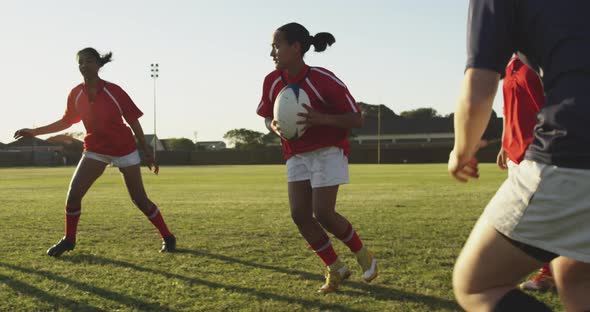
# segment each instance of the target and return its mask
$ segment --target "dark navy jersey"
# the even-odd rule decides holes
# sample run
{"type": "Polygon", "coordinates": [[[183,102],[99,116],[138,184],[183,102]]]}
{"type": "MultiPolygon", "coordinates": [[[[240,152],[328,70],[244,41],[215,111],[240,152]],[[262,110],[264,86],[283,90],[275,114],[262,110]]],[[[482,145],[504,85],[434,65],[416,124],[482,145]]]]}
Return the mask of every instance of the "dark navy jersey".
{"type": "Polygon", "coordinates": [[[545,105],[537,116],[538,121],[533,133],[535,137],[526,154],[525,159],[564,167],[590,169],[590,17],[590,0],[471,0],[469,5],[467,39],[467,68],[481,68],[495,71],[503,76],[505,67],[513,53],[520,52],[528,58],[529,62],[538,65],[542,71],[545,94],[545,105]]]}

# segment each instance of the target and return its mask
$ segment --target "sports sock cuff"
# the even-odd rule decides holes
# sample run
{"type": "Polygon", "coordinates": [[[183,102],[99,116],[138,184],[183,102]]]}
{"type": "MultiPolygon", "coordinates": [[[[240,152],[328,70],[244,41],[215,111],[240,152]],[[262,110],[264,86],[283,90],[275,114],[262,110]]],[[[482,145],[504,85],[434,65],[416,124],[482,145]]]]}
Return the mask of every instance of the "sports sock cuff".
{"type": "Polygon", "coordinates": [[[524,311],[547,312],[553,311],[547,306],[533,297],[517,289],[513,289],[504,295],[496,305],[493,311],[496,312],[509,312],[524,311]]]}
{"type": "Polygon", "coordinates": [[[341,235],[337,236],[338,239],[345,243],[351,240],[355,232],[352,226],[353,225],[349,223],[345,232],[341,235]]]}
{"type": "Polygon", "coordinates": [[[323,238],[319,240],[310,244],[311,249],[313,249],[316,253],[324,250],[330,246],[331,244],[331,242],[328,236],[324,236],[323,238]]]}
{"type": "Polygon", "coordinates": [[[153,219],[157,217],[159,213],[159,210],[155,205],[154,208],[145,214],[149,220],[153,219]]]}
{"type": "Polygon", "coordinates": [[[81,213],[81,206],[72,206],[70,205],[65,207],[65,211],[66,215],[74,216],[76,215],[80,215],[81,213]]]}
{"type": "Polygon", "coordinates": [[[549,265],[548,264],[546,265],[542,268],[541,268],[540,272],[549,276],[552,276],[552,273],[549,265]]]}

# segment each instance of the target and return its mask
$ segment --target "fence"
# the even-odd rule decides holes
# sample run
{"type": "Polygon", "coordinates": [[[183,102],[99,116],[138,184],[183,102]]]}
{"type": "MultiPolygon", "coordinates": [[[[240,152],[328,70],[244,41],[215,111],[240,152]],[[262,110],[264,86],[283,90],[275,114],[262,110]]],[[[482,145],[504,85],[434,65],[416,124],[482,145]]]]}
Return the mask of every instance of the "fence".
{"type": "MultiPolygon", "coordinates": [[[[159,165],[233,165],[268,164],[285,164],[281,149],[277,146],[253,150],[241,150],[227,149],[216,151],[197,151],[193,152],[171,151],[158,152],[157,157],[159,165]]],[[[381,164],[418,163],[446,163],[453,143],[443,142],[434,143],[391,144],[381,147],[381,164]]],[[[0,167],[25,166],[43,166],[74,165],[79,161],[80,155],[70,155],[66,157],[50,152],[22,152],[0,151],[0,167]]],[[[377,163],[378,152],[376,145],[353,145],[349,157],[349,163],[377,163]]],[[[494,142],[478,152],[478,159],[482,162],[495,162],[500,142],[494,142]]]]}
{"type": "MultiPolygon", "coordinates": [[[[32,166],[54,166],[63,165],[67,163],[63,155],[59,153],[47,151],[0,151],[0,167],[32,166]]],[[[76,161],[80,159],[78,158],[76,161]]]]}

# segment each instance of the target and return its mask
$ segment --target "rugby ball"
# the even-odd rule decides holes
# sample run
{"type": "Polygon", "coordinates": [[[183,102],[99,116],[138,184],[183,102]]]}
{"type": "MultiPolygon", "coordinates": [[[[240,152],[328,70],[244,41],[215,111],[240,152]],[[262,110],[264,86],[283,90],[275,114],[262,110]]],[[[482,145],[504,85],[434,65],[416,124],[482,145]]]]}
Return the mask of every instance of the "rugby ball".
{"type": "Polygon", "coordinates": [[[311,106],[309,97],[305,91],[296,84],[289,84],[281,90],[275,99],[273,113],[282,134],[286,139],[291,140],[301,137],[305,132],[303,124],[297,124],[297,122],[305,119],[297,114],[299,113],[306,113],[307,111],[303,105],[304,104],[311,106]]]}

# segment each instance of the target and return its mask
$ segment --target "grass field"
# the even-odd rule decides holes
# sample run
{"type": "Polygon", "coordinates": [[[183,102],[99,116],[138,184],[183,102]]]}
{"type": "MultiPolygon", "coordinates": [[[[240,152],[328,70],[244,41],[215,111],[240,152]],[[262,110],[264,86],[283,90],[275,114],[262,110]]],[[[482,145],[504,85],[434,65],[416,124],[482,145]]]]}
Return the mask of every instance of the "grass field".
{"type": "MultiPolygon", "coordinates": [[[[352,222],[362,238],[378,255],[381,276],[371,284],[363,283],[353,257],[344,245],[335,241],[336,251],[355,271],[351,279],[335,294],[324,296],[314,293],[323,281],[323,268],[320,261],[307,247],[290,218],[286,191],[285,166],[163,167],[158,177],[143,171],[146,188],[151,199],[158,204],[171,230],[177,235],[179,252],[175,254],[159,254],[160,240],[156,230],[130,200],[118,170],[110,167],[84,198],[76,249],[57,259],[46,256],[45,251],[63,235],[63,205],[69,180],[74,168],[44,168],[0,169],[0,186],[2,233],[0,268],[0,311],[41,310],[77,311],[113,310],[128,311],[458,311],[451,289],[451,273],[454,260],[476,219],[506,175],[489,164],[483,165],[481,180],[465,185],[454,183],[446,173],[446,165],[351,165],[351,184],[340,188],[338,210],[352,222]]],[[[555,308],[560,309],[556,293],[538,295],[555,308]]]]}

